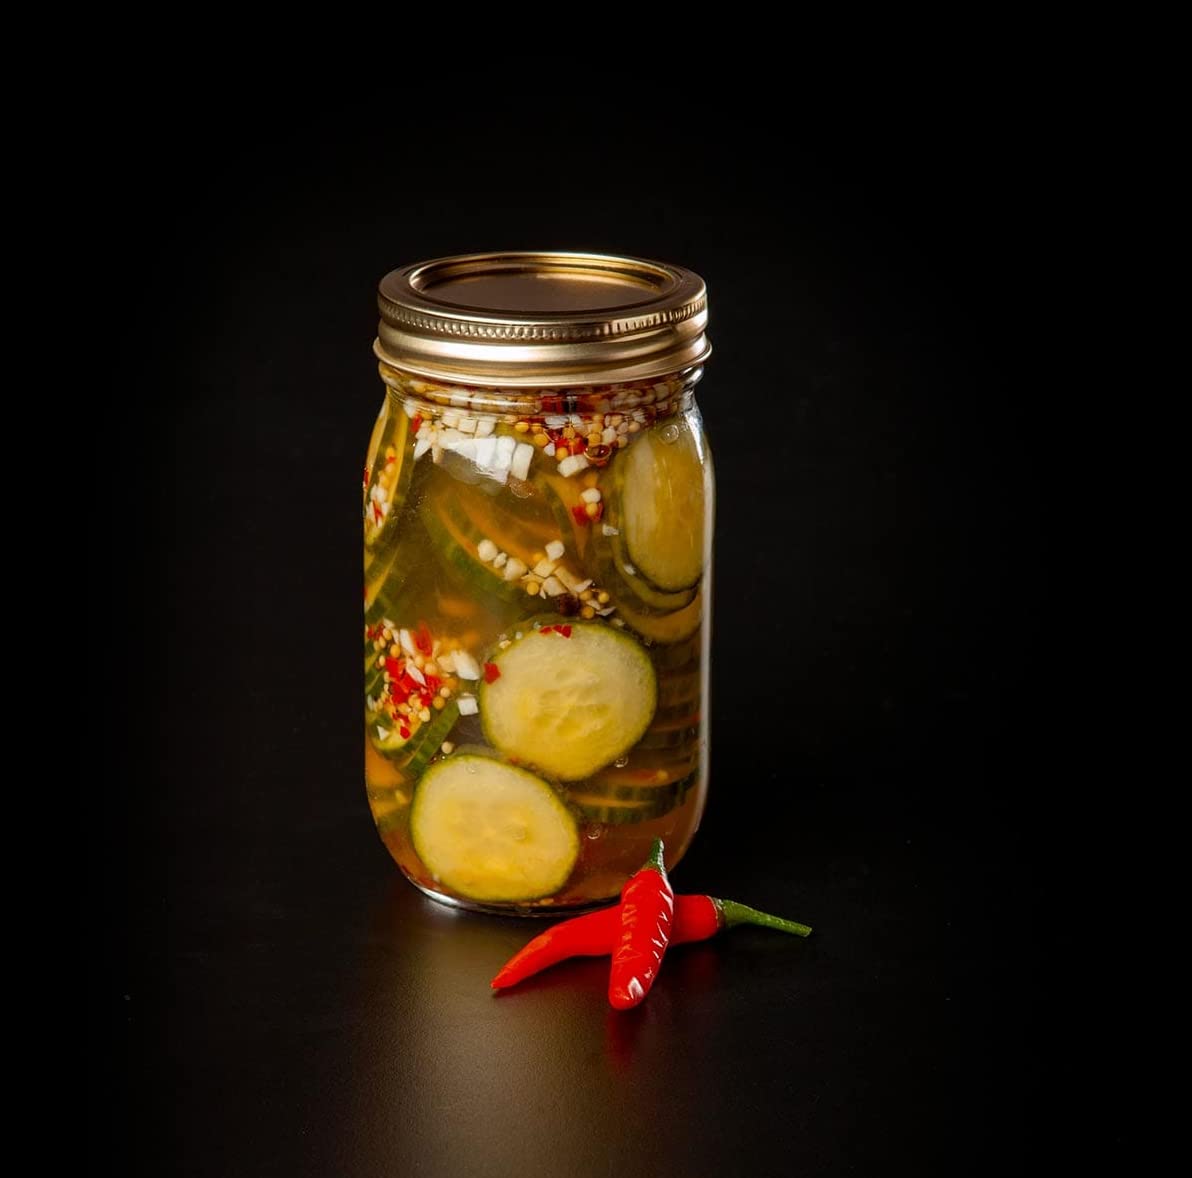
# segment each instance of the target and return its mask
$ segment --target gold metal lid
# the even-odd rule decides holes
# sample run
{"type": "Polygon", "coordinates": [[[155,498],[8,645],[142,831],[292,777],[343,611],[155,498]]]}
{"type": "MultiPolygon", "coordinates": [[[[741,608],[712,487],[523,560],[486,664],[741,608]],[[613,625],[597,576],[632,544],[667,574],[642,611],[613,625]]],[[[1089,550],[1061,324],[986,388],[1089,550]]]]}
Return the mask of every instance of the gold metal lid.
{"type": "Polygon", "coordinates": [[[603,384],[648,378],[701,364],[712,350],[705,335],[707,305],[705,285],[698,275],[682,267],[637,258],[566,252],[502,252],[454,256],[418,263],[388,273],[379,284],[378,302],[382,318],[374,351],[381,360],[413,374],[460,383],[522,387],[603,384]]]}

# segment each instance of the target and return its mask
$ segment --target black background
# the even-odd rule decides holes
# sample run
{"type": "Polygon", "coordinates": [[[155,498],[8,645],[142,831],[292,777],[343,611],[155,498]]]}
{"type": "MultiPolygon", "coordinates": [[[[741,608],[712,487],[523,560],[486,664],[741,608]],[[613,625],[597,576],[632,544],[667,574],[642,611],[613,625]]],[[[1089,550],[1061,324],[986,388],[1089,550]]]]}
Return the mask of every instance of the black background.
{"type": "Polygon", "coordinates": [[[526,124],[383,119],[363,104],[255,98],[230,107],[176,96],[162,136],[141,101],[129,105],[114,141],[109,276],[116,400],[97,441],[112,456],[93,557],[105,570],[107,625],[96,639],[113,688],[100,700],[104,750],[120,781],[95,833],[94,1080],[112,1098],[93,1130],[104,1152],[133,1174],[977,1173],[1015,1163],[1039,1145],[1039,1002],[1033,925],[1050,797],[1039,653],[1048,596],[1041,453],[1050,406],[1031,382],[1023,270],[1033,240],[1031,162],[1006,108],[958,92],[916,110],[875,97],[862,114],[786,111],[767,129],[724,118],[691,131],[676,112],[613,121],[577,108],[526,124]],[[502,999],[489,996],[487,978],[538,926],[448,913],[401,881],[372,829],[361,783],[358,714],[359,466],[381,393],[372,355],[375,283],[387,269],[425,257],[495,248],[589,249],[669,259],[696,269],[709,283],[713,353],[700,394],[718,473],[712,788],[702,831],[674,878],[677,889],[730,896],[816,925],[807,943],[744,929],[674,954],[646,1005],[627,1018],[608,1011],[598,962],[565,967],[502,999]]]}

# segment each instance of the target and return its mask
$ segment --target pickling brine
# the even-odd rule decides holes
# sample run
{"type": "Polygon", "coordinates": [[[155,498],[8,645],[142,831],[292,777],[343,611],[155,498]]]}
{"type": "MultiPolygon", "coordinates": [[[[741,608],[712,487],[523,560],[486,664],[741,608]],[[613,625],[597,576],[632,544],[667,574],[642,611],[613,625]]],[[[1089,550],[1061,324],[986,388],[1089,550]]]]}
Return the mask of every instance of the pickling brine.
{"type": "Polygon", "coordinates": [[[412,374],[381,360],[386,391],[364,468],[364,717],[367,796],[381,839],[408,879],[437,899],[489,910],[525,912],[591,905],[615,897],[659,837],[673,867],[699,827],[707,786],[712,467],[693,389],[703,370],[699,365],[642,379],[570,388],[463,385],[412,374]]]}

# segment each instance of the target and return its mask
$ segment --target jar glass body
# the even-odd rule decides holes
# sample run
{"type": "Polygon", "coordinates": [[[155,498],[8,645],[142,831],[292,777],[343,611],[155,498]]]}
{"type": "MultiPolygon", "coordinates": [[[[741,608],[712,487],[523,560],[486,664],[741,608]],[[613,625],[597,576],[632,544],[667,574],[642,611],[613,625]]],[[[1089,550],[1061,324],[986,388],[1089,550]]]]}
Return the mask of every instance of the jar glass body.
{"type": "Polygon", "coordinates": [[[385,392],[364,469],[364,713],[366,795],[382,841],[407,878],[435,899],[483,910],[532,914],[580,908],[614,899],[660,837],[671,868],[680,860],[700,824],[708,787],[708,698],[714,486],[710,453],[694,395],[702,367],[644,381],[573,390],[450,386],[380,363],[385,392]]]}

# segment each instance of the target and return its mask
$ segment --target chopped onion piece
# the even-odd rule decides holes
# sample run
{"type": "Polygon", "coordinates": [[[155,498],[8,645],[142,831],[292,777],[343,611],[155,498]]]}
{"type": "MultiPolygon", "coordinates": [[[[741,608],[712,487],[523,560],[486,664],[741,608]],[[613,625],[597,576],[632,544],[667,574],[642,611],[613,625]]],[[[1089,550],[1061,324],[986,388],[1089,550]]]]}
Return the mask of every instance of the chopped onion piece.
{"type": "Polygon", "coordinates": [[[516,443],[515,439],[507,435],[502,435],[497,438],[496,445],[496,455],[494,459],[494,464],[505,469],[509,469],[513,466],[516,443]]]}
{"type": "Polygon", "coordinates": [[[479,438],[474,441],[474,447],[475,461],[478,467],[487,472],[493,467],[496,450],[496,438],[490,437],[486,438],[479,438]]]}
{"type": "Polygon", "coordinates": [[[490,539],[486,538],[481,540],[478,546],[478,555],[481,560],[486,563],[490,563],[495,559],[499,552],[497,545],[490,539]]]}
{"type": "Polygon", "coordinates": [[[399,629],[399,642],[402,648],[408,655],[412,657],[416,656],[417,651],[410,632],[408,629],[399,629]]]}
{"type": "Polygon", "coordinates": [[[601,501],[602,497],[601,491],[593,486],[585,489],[581,494],[581,499],[587,503],[596,503],[601,501]]]}
{"type": "Polygon", "coordinates": [[[560,540],[553,540],[546,545],[545,550],[547,556],[552,560],[558,561],[565,553],[565,544],[560,540]]]}
{"type": "Polygon", "coordinates": [[[619,528],[609,524],[604,524],[602,527],[602,534],[605,536],[614,536],[619,534],[619,528]]]}
{"type": "Polygon", "coordinates": [[[461,678],[469,680],[478,680],[481,676],[481,668],[471,654],[460,649],[455,654],[454,662],[456,674],[461,678]]]}
{"type": "MultiPolygon", "coordinates": [[[[512,458],[510,470],[514,477],[524,481],[528,478],[531,460],[533,455],[534,447],[527,443],[517,443],[512,458]]],[[[512,443],[513,438],[503,439],[512,443]]]]}
{"type": "Polygon", "coordinates": [[[495,423],[492,419],[487,418],[477,421],[476,434],[479,437],[486,437],[493,433],[495,427],[495,423]]]}
{"type": "Polygon", "coordinates": [[[558,596],[566,592],[565,586],[555,576],[550,576],[543,582],[542,591],[551,597],[558,596]]]}
{"type": "Polygon", "coordinates": [[[533,569],[534,575],[541,578],[550,577],[555,571],[557,566],[557,562],[549,559],[543,559],[536,564],[533,569]]]}
{"type": "Polygon", "coordinates": [[[408,663],[405,669],[407,674],[413,679],[422,686],[426,686],[426,680],[421,670],[412,663],[408,663]]]}
{"type": "Polygon", "coordinates": [[[473,696],[467,695],[463,695],[458,698],[457,703],[459,714],[463,716],[475,715],[479,712],[477,700],[473,696]]]}
{"type": "Polygon", "coordinates": [[[430,449],[432,444],[430,437],[421,437],[416,444],[413,453],[414,460],[418,459],[430,449]]]}
{"type": "Polygon", "coordinates": [[[587,459],[583,454],[577,455],[570,455],[562,460],[558,465],[559,474],[565,477],[569,477],[585,469],[590,465],[587,459]]]}
{"type": "Polygon", "coordinates": [[[511,581],[519,579],[526,571],[526,564],[516,557],[510,557],[504,567],[504,581],[511,581]]]}

